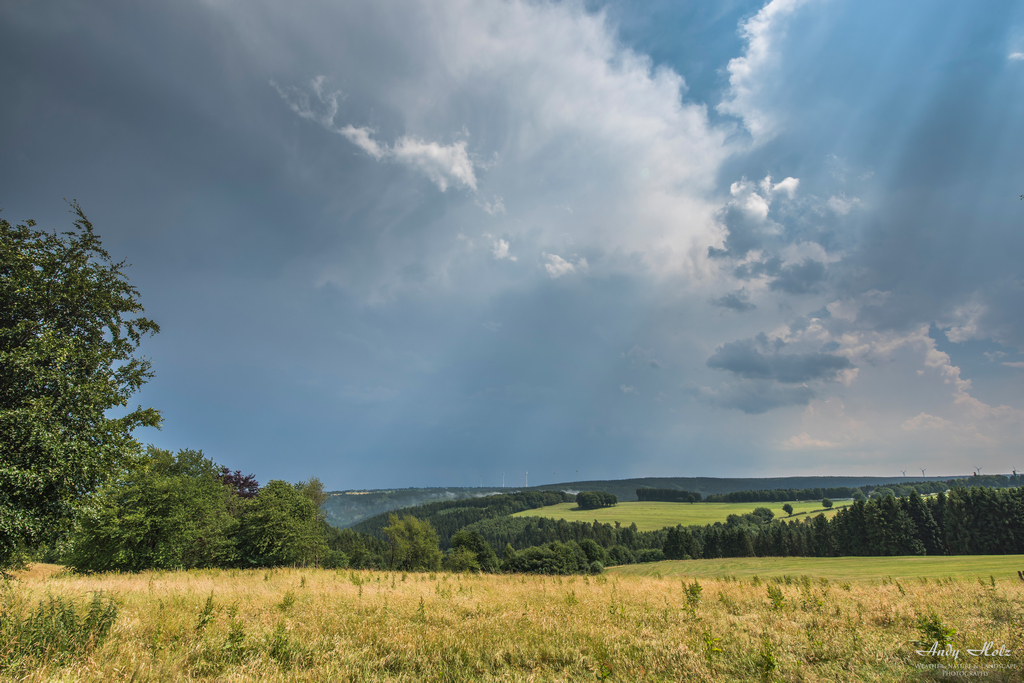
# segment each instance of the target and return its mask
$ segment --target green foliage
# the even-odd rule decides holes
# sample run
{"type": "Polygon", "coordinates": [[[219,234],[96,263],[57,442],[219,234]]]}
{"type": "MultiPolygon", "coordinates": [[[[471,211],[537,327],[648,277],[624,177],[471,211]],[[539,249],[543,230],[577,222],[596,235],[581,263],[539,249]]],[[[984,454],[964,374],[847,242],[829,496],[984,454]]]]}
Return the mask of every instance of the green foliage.
{"type": "Polygon", "coordinates": [[[288,589],[283,596],[281,601],[278,605],[278,609],[283,612],[286,612],[292,608],[296,601],[296,597],[294,591],[288,589]]]}
{"type": "Polygon", "coordinates": [[[452,548],[444,557],[442,564],[446,570],[454,572],[475,572],[481,569],[476,553],[465,547],[452,548]]]}
{"type": "Polygon", "coordinates": [[[794,510],[793,506],[789,503],[787,503],[782,506],[782,508],[787,514],[791,516],[792,515],[794,510]]]}
{"type": "Polygon", "coordinates": [[[72,600],[59,596],[52,596],[40,601],[35,609],[24,615],[21,607],[10,593],[4,596],[3,617],[0,621],[0,640],[3,644],[0,654],[0,671],[11,669],[22,659],[60,661],[88,653],[102,643],[107,636],[118,615],[117,604],[111,599],[106,599],[99,593],[95,593],[92,599],[86,606],[80,607],[72,600]]]}
{"type": "Polygon", "coordinates": [[[327,555],[328,549],[322,528],[321,514],[314,497],[310,496],[308,484],[293,485],[282,480],[272,480],[262,488],[254,499],[247,501],[243,508],[238,536],[238,547],[242,564],[249,566],[315,566],[320,564],[327,555]]]}
{"type": "Polygon", "coordinates": [[[296,649],[288,635],[284,622],[279,622],[273,632],[269,635],[267,645],[267,652],[270,658],[278,662],[282,669],[287,670],[290,668],[296,653],[296,649]]]}
{"type": "Polygon", "coordinates": [[[686,502],[690,503],[701,502],[703,496],[698,492],[694,492],[678,489],[652,488],[638,488],[636,491],[637,500],[642,501],[686,502]]]}
{"type": "Polygon", "coordinates": [[[348,529],[340,530],[325,524],[320,527],[325,535],[329,549],[325,565],[340,568],[366,569],[371,568],[383,568],[388,566],[383,558],[388,554],[389,547],[387,543],[375,537],[348,529]]]}
{"type": "Polygon", "coordinates": [[[246,635],[244,625],[236,616],[232,616],[229,623],[229,630],[224,642],[221,647],[225,659],[230,662],[240,662],[247,652],[246,642],[246,635]]]}
{"type": "Polygon", "coordinates": [[[692,612],[701,604],[703,588],[697,580],[695,580],[689,585],[684,584],[684,588],[688,607],[692,612]]]}
{"type": "Polygon", "coordinates": [[[702,640],[704,655],[710,665],[713,661],[716,654],[721,653],[721,649],[717,645],[721,638],[714,637],[712,633],[708,630],[705,630],[702,634],[702,640]]]}
{"type": "Polygon", "coordinates": [[[785,605],[785,599],[781,589],[775,586],[770,585],[766,587],[768,597],[771,602],[770,609],[774,611],[780,611],[784,609],[785,605]]]}
{"type": "Polygon", "coordinates": [[[136,571],[153,568],[166,569],[242,566],[320,565],[347,567],[348,557],[343,551],[329,551],[317,501],[322,499],[322,486],[314,479],[294,486],[282,481],[271,482],[253,498],[244,498],[221,477],[221,469],[199,451],[183,449],[176,454],[150,447],[145,457],[115,481],[108,484],[92,499],[74,536],[68,563],[79,571],[136,571]]]}
{"type": "Polygon", "coordinates": [[[438,535],[429,522],[421,521],[411,516],[405,516],[400,519],[395,515],[390,515],[390,525],[383,530],[389,542],[388,568],[392,569],[407,570],[437,570],[441,567],[442,554],[438,547],[438,535]]]}
{"type": "Polygon", "coordinates": [[[765,678],[769,677],[780,668],[775,651],[775,646],[768,634],[761,635],[761,645],[758,654],[757,667],[765,678]]]}
{"type": "Polygon", "coordinates": [[[127,406],[130,398],[152,376],[150,361],[135,354],[143,335],[159,332],[158,324],[138,315],[143,311],[137,290],[127,282],[125,262],[113,262],[80,207],[73,202],[74,230],[60,234],[34,230],[35,222],[14,226],[0,218],[0,569],[9,564],[19,545],[34,546],[59,539],[75,520],[81,501],[141,451],[131,432],[139,426],[159,426],[159,412],[139,407],[120,417],[107,417],[108,409],[127,406]]]}
{"type": "Polygon", "coordinates": [[[606,493],[602,491],[585,491],[576,495],[576,500],[577,504],[580,509],[589,510],[617,505],[618,499],[614,494],[606,493]]]}
{"type": "Polygon", "coordinates": [[[233,536],[238,524],[229,511],[231,490],[220,482],[217,466],[199,451],[183,450],[176,454],[150,447],[147,458],[116,481],[104,486],[85,511],[73,541],[69,564],[81,571],[164,569],[227,566],[237,561],[233,536]]]}
{"type": "MultiPolygon", "coordinates": [[[[501,518],[523,511],[568,501],[572,497],[561,492],[545,491],[524,491],[511,494],[492,495],[460,500],[445,500],[402,509],[398,514],[413,516],[430,524],[437,531],[441,548],[449,548],[451,537],[461,529],[484,520],[501,518]]],[[[353,526],[352,531],[383,538],[383,528],[390,524],[391,512],[373,517],[353,526]]]]}
{"type": "Polygon", "coordinates": [[[214,620],[215,605],[213,599],[213,592],[207,597],[207,598],[203,607],[200,611],[196,622],[195,631],[198,632],[205,630],[206,626],[214,620]]]}
{"type": "MultiPolygon", "coordinates": [[[[464,561],[469,560],[470,565],[469,569],[480,570],[487,572],[496,572],[499,568],[499,561],[494,550],[476,530],[464,529],[456,533],[451,539],[452,552],[463,551],[464,561]]],[[[457,571],[464,571],[464,568],[457,571]]]]}
{"type": "Polygon", "coordinates": [[[935,643],[938,643],[940,649],[944,649],[947,645],[951,644],[953,637],[957,631],[944,623],[939,615],[933,611],[927,615],[919,615],[917,619],[917,628],[920,635],[920,640],[916,643],[921,646],[930,646],[935,643]]]}
{"type": "Polygon", "coordinates": [[[501,548],[508,544],[518,551],[533,546],[542,546],[549,543],[575,541],[581,548],[590,547],[589,561],[599,560],[604,565],[631,563],[635,561],[637,552],[646,548],[660,550],[665,543],[667,530],[648,532],[637,532],[635,525],[624,527],[600,523],[570,522],[542,517],[504,517],[484,521],[471,525],[467,529],[477,531],[493,548],[501,548]],[[601,549],[600,554],[595,551],[593,546],[585,545],[588,540],[601,549]]]}
{"type": "Polygon", "coordinates": [[[822,501],[822,507],[826,509],[829,509],[833,507],[833,501],[828,498],[823,498],[822,501]]]}
{"type": "Polygon", "coordinates": [[[582,549],[576,542],[571,541],[567,543],[552,542],[543,546],[535,546],[516,553],[505,565],[506,572],[523,573],[563,575],[581,573],[587,573],[591,571],[591,564],[587,561],[586,556],[582,549]]]}

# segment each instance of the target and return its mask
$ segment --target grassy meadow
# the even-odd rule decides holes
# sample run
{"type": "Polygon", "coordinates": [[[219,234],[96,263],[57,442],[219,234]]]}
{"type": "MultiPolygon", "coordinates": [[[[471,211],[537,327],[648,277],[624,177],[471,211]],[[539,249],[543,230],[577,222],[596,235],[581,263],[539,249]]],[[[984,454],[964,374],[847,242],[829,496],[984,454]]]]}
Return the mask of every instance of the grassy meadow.
{"type": "Polygon", "coordinates": [[[1024,570],[1024,555],[990,555],[986,556],[921,556],[817,558],[799,557],[733,558],[658,562],[611,567],[606,570],[614,575],[680,577],[720,577],[725,576],[748,579],[757,576],[761,578],[807,575],[814,579],[822,578],[851,581],[869,581],[883,578],[901,580],[952,578],[989,581],[990,577],[1015,578],[1017,570],[1024,570]]]}
{"type": "Polygon", "coordinates": [[[977,681],[1020,681],[1024,664],[1024,582],[1002,574],[981,586],[976,579],[842,581],[801,577],[765,582],[752,578],[676,578],[607,573],[598,577],[397,573],[300,569],[260,570],[204,570],[75,576],[39,567],[4,586],[0,676],[19,681],[677,681],[889,681],[932,680],[937,670],[918,668],[941,660],[916,654],[912,641],[921,639],[919,618],[937,614],[942,626],[957,630],[952,642],[959,649],[1006,645],[1013,655],[984,660],[962,654],[959,665],[997,666],[977,681]],[[51,628],[45,624],[19,628],[40,603],[62,598],[82,604],[97,594],[112,598],[119,611],[106,640],[62,658],[29,648],[34,630],[51,628]]]}
{"type": "MultiPolygon", "coordinates": [[[[514,513],[515,517],[544,517],[574,521],[612,523],[618,522],[625,527],[635,522],[639,531],[650,531],[678,525],[705,525],[720,522],[724,523],[730,514],[743,515],[759,507],[766,507],[772,510],[776,518],[787,518],[781,506],[785,503],[702,503],[648,502],[620,502],[612,507],[593,510],[582,510],[577,508],[576,503],[565,503],[514,513]]],[[[794,519],[803,519],[816,513],[832,517],[843,503],[837,504],[837,508],[827,511],[823,510],[819,501],[792,502],[794,510],[794,519]]]]}

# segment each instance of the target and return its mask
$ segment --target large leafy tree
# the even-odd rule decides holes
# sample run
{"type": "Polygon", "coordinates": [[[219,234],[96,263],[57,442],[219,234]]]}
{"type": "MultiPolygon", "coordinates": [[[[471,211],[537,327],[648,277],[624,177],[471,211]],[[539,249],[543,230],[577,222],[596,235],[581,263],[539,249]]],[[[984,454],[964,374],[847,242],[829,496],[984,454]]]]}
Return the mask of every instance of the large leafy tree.
{"type": "Polygon", "coordinates": [[[9,565],[20,546],[55,540],[68,528],[82,500],[142,449],[131,433],[139,426],[158,426],[161,418],[156,410],[139,407],[117,417],[107,416],[110,408],[127,407],[130,398],[152,374],[149,360],[135,354],[143,335],[159,332],[159,325],[143,316],[138,291],[127,281],[125,261],[113,261],[77,202],[71,204],[75,229],[61,234],[36,230],[33,220],[16,226],[0,218],[0,568],[9,565]]]}
{"type": "Polygon", "coordinates": [[[297,486],[281,480],[270,481],[242,510],[238,543],[239,552],[244,566],[319,565],[327,555],[328,549],[317,502],[310,494],[311,489],[322,488],[318,480],[313,479],[297,486]]]}
{"type": "Polygon", "coordinates": [[[199,451],[182,449],[177,455],[151,446],[144,460],[114,483],[103,487],[82,519],[75,535],[70,564],[80,570],[91,571],[160,569],[230,566],[237,561],[234,536],[238,523],[229,512],[232,489],[221,480],[216,465],[199,451]]]}
{"type": "Polygon", "coordinates": [[[407,515],[400,519],[392,513],[389,517],[389,525],[382,530],[390,545],[387,559],[389,568],[403,570],[435,570],[440,568],[442,555],[438,547],[439,543],[438,535],[429,522],[420,520],[415,517],[407,515]]]}

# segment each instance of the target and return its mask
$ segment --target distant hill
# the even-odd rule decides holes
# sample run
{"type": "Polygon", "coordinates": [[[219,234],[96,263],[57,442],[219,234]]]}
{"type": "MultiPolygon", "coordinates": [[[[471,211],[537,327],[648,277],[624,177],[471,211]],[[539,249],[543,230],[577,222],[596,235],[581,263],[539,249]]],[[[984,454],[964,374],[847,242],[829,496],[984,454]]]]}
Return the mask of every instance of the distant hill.
{"type": "Polygon", "coordinates": [[[503,493],[512,493],[515,489],[472,488],[452,487],[435,487],[431,488],[412,488],[330,492],[324,506],[327,523],[339,528],[348,528],[374,516],[394,510],[435,502],[457,500],[503,493]]]}
{"type": "Polygon", "coordinates": [[[348,528],[377,515],[395,510],[434,502],[456,500],[520,491],[602,491],[614,494],[622,501],[636,501],[636,488],[666,488],[698,492],[704,495],[768,489],[847,487],[857,487],[867,485],[888,485],[914,481],[947,481],[951,476],[934,477],[812,476],[770,478],[722,478],[694,477],[644,478],[566,482],[532,487],[506,488],[446,487],[392,489],[331,492],[324,506],[327,522],[335,527],[348,528]]]}

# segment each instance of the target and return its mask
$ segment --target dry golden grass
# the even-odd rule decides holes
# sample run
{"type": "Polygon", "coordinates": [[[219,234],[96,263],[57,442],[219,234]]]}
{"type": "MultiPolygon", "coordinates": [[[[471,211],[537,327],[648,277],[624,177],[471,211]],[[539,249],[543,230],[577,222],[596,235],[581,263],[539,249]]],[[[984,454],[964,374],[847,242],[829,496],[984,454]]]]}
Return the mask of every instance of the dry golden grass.
{"type": "MultiPolygon", "coordinates": [[[[12,681],[581,681],[606,679],[613,681],[905,681],[930,676],[914,667],[931,661],[914,653],[918,616],[934,611],[958,632],[954,640],[960,650],[989,641],[1013,649],[1013,656],[996,658],[1004,668],[970,680],[1021,681],[1024,675],[1024,584],[1015,578],[981,586],[977,580],[842,583],[807,579],[778,582],[701,579],[700,603],[691,607],[685,587],[694,581],[631,576],[565,577],[464,575],[284,569],[269,571],[214,570],[73,576],[43,571],[30,572],[6,586],[4,620],[14,619],[49,594],[85,601],[97,590],[115,598],[121,611],[108,639],[89,654],[59,664],[27,660],[13,662],[1,675],[12,681]],[[772,610],[767,588],[781,590],[782,609],[772,610]],[[211,594],[213,609],[205,626],[201,614],[211,594]]],[[[959,664],[981,664],[962,653],[959,664]]]]}

